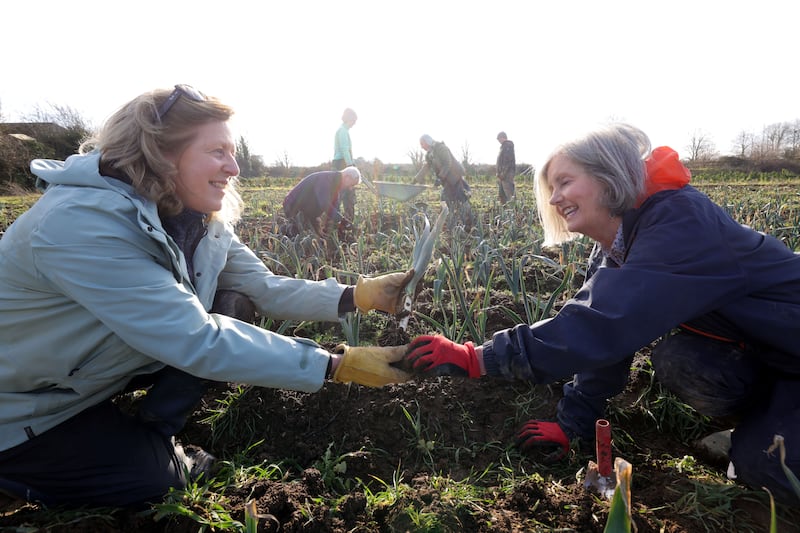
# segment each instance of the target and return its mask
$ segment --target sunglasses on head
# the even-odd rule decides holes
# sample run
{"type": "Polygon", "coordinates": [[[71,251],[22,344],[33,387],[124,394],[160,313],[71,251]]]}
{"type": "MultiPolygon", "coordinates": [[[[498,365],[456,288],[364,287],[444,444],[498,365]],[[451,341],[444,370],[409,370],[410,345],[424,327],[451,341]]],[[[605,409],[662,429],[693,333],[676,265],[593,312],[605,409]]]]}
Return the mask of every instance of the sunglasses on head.
{"type": "Polygon", "coordinates": [[[157,116],[159,120],[162,120],[163,118],[173,106],[180,97],[184,96],[192,100],[200,102],[206,100],[206,97],[196,89],[188,85],[182,84],[177,84],[172,92],[159,107],[157,111],[157,116]]]}

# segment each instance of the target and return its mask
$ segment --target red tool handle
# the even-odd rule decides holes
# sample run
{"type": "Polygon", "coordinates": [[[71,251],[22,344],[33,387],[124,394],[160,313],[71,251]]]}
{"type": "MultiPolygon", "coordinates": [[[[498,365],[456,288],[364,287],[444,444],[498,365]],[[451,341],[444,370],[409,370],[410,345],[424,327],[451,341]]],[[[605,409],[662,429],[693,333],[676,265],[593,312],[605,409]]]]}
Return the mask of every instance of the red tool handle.
{"type": "Polygon", "coordinates": [[[604,419],[598,419],[596,422],[596,449],[598,472],[601,476],[607,477],[611,475],[612,470],[611,439],[611,430],[610,423],[604,419]]]}

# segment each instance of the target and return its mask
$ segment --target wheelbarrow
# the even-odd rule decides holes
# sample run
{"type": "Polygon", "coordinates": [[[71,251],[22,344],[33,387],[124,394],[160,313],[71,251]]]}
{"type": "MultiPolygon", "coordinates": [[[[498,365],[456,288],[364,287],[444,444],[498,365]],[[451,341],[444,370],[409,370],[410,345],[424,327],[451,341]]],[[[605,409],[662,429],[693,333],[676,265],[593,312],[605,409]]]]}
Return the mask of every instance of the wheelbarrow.
{"type": "Polygon", "coordinates": [[[411,184],[382,181],[373,181],[372,183],[378,196],[385,197],[401,201],[406,201],[412,199],[431,187],[423,184],[411,184]]]}

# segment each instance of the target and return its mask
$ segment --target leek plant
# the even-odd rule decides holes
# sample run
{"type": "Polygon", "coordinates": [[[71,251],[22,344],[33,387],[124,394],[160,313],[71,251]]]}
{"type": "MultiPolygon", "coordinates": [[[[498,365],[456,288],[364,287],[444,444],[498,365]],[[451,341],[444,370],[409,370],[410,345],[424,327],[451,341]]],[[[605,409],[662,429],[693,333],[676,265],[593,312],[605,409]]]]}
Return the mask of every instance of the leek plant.
{"type": "MultiPolygon", "coordinates": [[[[524,267],[529,258],[529,252],[534,246],[534,244],[528,244],[512,252],[510,257],[507,261],[504,257],[506,250],[499,247],[494,249],[494,256],[504,277],[508,289],[511,293],[512,297],[514,303],[519,303],[521,295],[523,291],[524,279],[524,267]]],[[[549,261],[555,266],[556,263],[548,258],[542,258],[549,261]]]]}
{"type": "Polygon", "coordinates": [[[629,533],[636,530],[635,524],[631,521],[631,487],[632,465],[620,457],[615,458],[616,486],[611,502],[608,519],[603,533],[629,533]]]}
{"type": "MultiPolygon", "coordinates": [[[[518,268],[520,272],[518,277],[519,291],[522,301],[525,314],[524,319],[515,311],[506,307],[502,308],[506,315],[517,324],[521,323],[532,324],[536,322],[550,317],[554,312],[556,304],[560,298],[564,296],[572,281],[574,269],[574,265],[568,265],[562,272],[563,276],[559,284],[553,292],[545,299],[539,297],[538,294],[545,294],[545,291],[540,290],[538,278],[537,279],[537,286],[534,294],[527,293],[526,283],[522,274],[527,261],[535,257],[532,256],[526,256],[522,258],[518,268]]],[[[549,259],[542,257],[542,259],[549,260],[549,259]]]]}
{"type": "Polygon", "coordinates": [[[348,346],[359,346],[359,333],[361,322],[361,313],[355,312],[351,312],[340,316],[339,321],[348,346]]]}
{"type": "Polygon", "coordinates": [[[463,284],[463,275],[456,270],[455,263],[450,257],[442,256],[439,271],[443,278],[436,280],[441,282],[437,288],[440,292],[442,284],[447,283],[448,291],[452,296],[448,303],[449,310],[441,297],[441,293],[434,300],[439,303],[437,307],[441,312],[443,318],[439,321],[430,316],[419,313],[419,317],[425,321],[443,335],[456,342],[461,342],[468,329],[476,342],[483,341],[477,337],[477,329],[474,324],[472,318],[477,307],[474,300],[468,304],[466,290],[463,284]]]}

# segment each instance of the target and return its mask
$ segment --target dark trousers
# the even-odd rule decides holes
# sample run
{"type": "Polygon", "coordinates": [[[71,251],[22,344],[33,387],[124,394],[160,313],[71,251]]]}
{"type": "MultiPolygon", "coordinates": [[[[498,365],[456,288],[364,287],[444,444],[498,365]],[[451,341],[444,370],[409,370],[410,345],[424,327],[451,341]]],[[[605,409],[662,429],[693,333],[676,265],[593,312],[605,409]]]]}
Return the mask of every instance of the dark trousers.
{"type": "Polygon", "coordinates": [[[181,451],[175,447],[172,439],[133,416],[124,414],[109,400],[86,410],[52,429],[0,454],[0,489],[17,497],[50,505],[131,506],[160,501],[171,487],[182,488],[186,486],[186,469],[181,451]]]}
{"type": "Polygon", "coordinates": [[[441,195],[441,200],[446,202],[449,210],[448,221],[449,225],[463,224],[467,232],[475,224],[475,218],[470,204],[471,190],[466,181],[462,179],[461,181],[454,184],[444,183],[441,195]]]}
{"type": "Polygon", "coordinates": [[[766,349],[748,347],[732,342],[724,342],[700,335],[684,332],[665,338],[654,348],[651,358],[657,379],[700,413],[708,416],[723,417],[737,421],[732,436],[730,455],[738,480],[756,489],[766,486],[777,500],[795,506],[800,502],[781,466],[778,451],[770,454],[764,453],[772,444],[775,435],[783,435],[786,446],[786,464],[796,476],[800,475],[800,376],[767,368],[762,361],[772,358],[766,349]]]}
{"type": "Polygon", "coordinates": [[[505,204],[514,198],[515,194],[515,187],[514,176],[510,176],[512,177],[502,178],[498,177],[498,196],[501,204],[505,204]]]}
{"type": "MultiPolygon", "coordinates": [[[[356,193],[353,187],[349,189],[343,189],[340,193],[339,198],[342,204],[342,213],[344,217],[348,222],[353,223],[354,221],[354,215],[356,199],[356,193]]],[[[347,165],[344,159],[336,159],[332,161],[332,169],[342,171],[347,165]]]]}
{"type": "MultiPolygon", "coordinates": [[[[182,488],[186,487],[188,463],[181,447],[175,445],[174,435],[182,429],[211,382],[171,367],[167,367],[151,375],[139,376],[130,383],[129,389],[149,387],[135,414],[124,414],[110,399],[87,409],[59,425],[13,448],[0,452],[0,491],[31,501],[40,501],[49,505],[131,506],[160,501],[171,487],[182,488]]],[[[252,322],[255,310],[248,297],[229,291],[219,291],[211,311],[252,322]]]]}
{"type": "Polygon", "coordinates": [[[343,189],[340,193],[339,197],[342,203],[342,214],[348,222],[353,223],[355,216],[356,193],[354,187],[349,189],[343,189]]]}
{"type": "Polygon", "coordinates": [[[291,217],[288,217],[286,226],[282,230],[283,234],[292,238],[310,231],[319,236],[323,236],[324,233],[321,227],[321,222],[320,217],[307,214],[303,211],[299,211],[291,217]]]}

